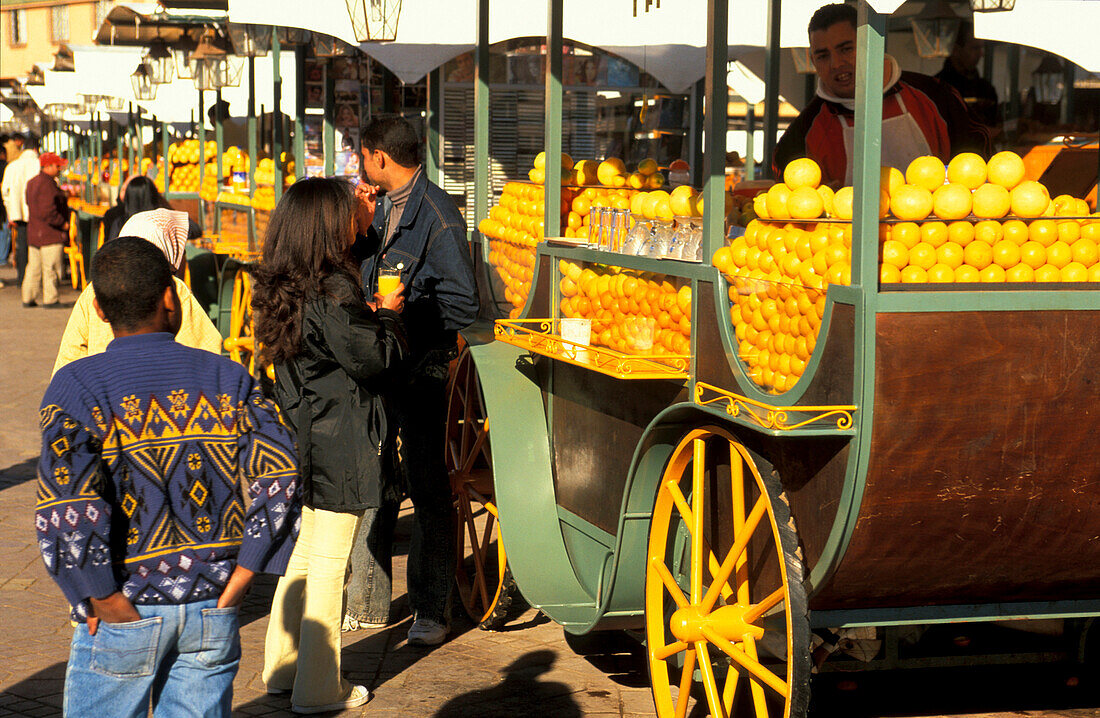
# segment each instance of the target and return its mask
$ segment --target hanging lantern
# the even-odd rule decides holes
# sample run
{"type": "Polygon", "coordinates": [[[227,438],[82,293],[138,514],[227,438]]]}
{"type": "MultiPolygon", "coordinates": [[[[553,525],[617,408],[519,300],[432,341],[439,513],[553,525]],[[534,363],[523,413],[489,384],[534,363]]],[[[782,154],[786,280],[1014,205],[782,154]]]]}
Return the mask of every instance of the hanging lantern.
{"type": "Polygon", "coordinates": [[[355,54],[357,49],[339,38],[319,33],[313,33],[312,38],[312,47],[314,56],[321,58],[347,57],[355,54]]]}
{"type": "Polygon", "coordinates": [[[995,12],[1010,11],[1014,8],[1015,0],[970,0],[970,7],[973,12],[995,12]]]}
{"type": "Polygon", "coordinates": [[[185,32],[175,44],[172,50],[175,62],[177,77],[181,79],[193,79],[193,73],[190,61],[192,52],[197,48],[197,43],[190,35],[185,32]]]}
{"type": "Polygon", "coordinates": [[[279,36],[280,44],[284,46],[294,46],[303,45],[309,42],[311,35],[310,31],[301,28],[287,27],[279,27],[277,30],[279,36]]]}
{"type": "Polygon", "coordinates": [[[792,47],[791,51],[796,71],[800,74],[815,74],[816,70],[812,61],[809,47],[792,47]]]}
{"type": "Polygon", "coordinates": [[[926,3],[921,17],[911,19],[910,23],[913,29],[918,55],[923,58],[948,57],[952,52],[961,22],[949,3],[944,0],[926,3]]]}
{"type": "Polygon", "coordinates": [[[227,31],[233,46],[234,53],[239,56],[250,57],[259,57],[267,54],[270,48],[272,30],[271,26],[229,22],[227,26],[227,31]]]}
{"type": "Polygon", "coordinates": [[[123,98],[111,96],[101,96],[104,106],[104,110],[108,112],[124,112],[127,108],[127,101],[123,98]]]}
{"type": "Polygon", "coordinates": [[[1056,105],[1061,102],[1065,89],[1065,73],[1061,62],[1052,55],[1046,54],[1032,75],[1035,94],[1035,101],[1041,104],[1056,105]]]}
{"type": "Polygon", "coordinates": [[[92,94],[81,94],[82,102],[82,107],[85,113],[91,114],[95,113],[102,98],[100,95],[92,94]]]}
{"type": "Polygon", "coordinates": [[[157,38],[150,45],[149,49],[143,58],[143,63],[151,74],[151,79],[154,84],[166,84],[172,82],[175,74],[175,63],[172,53],[164,40],[157,38]]]}
{"type": "Polygon", "coordinates": [[[360,42],[396,41],[397,26],[402,0],[346,0],[347,7],[355,37],[360,42]]]}
{"type": "Polygon", "coordinates": [[[239,86],[244,67],[244,59],[231,54],[231,49],[228,42],[214,30],[208,30],[203,36],[195,50],[190,53],[190,63],[192,78],[197,89],[205,90],[239,86]]]}
{"type": "Polygon", "coordinates": [[[135,99],[147,101],[155,99],[156,93],[156,85],[153,81],[152,76],[152,72],[147,63],[141,61],[131,76],[131,82],[135,99]]]}

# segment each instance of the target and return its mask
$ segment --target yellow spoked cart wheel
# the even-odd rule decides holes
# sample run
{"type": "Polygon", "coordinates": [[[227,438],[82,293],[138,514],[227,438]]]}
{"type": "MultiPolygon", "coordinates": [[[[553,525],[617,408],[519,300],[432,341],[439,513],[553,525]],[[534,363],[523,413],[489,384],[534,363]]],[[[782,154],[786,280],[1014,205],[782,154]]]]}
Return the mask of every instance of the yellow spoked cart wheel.
{"type": "Polygon", "coordinates": [[[254,375],[254,346],[251,303],[251,277],[245,269],[238,269],[235,275],[231,304],[231,311],[229,335],[224,341],[224,346],[230,358],[248,368],[250,373],[254,375]]]}
{"type": "Polygon", "coordinates": [[[448,406],[446,460],[456,514],[456,585],[461,601],[471,619],[482,629],[493,630],[502,627],[511,601],[512,580],[508,569],[497,509],[493,500],[494,489],[489,429],[478,373],[468,349],[464,349],[453,365],[448,390],[448,406]]]}
{"type": "Polygon", "coordinates": [[[648,659],[656,711],[660,718],[684,718],[701,702],[713,717],[803,718],[808,708],[810,667],[809,628],[796,533],[777,476],[762,476],[750,451],[723,428],[705,427],[690,431],[674,450],[659,484],[649,536],[645,585],[645,613],[648,659]]]}

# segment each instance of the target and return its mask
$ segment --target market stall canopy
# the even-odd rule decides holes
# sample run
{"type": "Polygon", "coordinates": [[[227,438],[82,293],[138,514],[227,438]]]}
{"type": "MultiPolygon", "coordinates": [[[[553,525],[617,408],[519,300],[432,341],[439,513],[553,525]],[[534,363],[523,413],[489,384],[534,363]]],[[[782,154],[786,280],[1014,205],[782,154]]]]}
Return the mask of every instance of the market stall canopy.
{"type": "Polygon", "coordinates": [[[1045,50],[1064,57],[1089,72],[1100,72],[1100,0],[1016,0],[1014,9],[1009,12],[987,13],[974,13],[974,32],[976,37],[1013,43],[1045,50]]]}
{"type": "MultiPolygon", "coordinates": [[[[633,17],[634,0],[563,0],[563,34],[567,39],[610,51],[635,63],[673,92],[683,91],[704,75],[706,39],[706,1],[669,2],[633,17]]],[[[475,1],[444,3],[403,0],[395,42],[363,43],[360,49],[387,67],[405,83],[418,82],[426,73],[475,46],[475,1]]],[[[978,15],[975,20],[978,37],[1039,47],[1057,53],[1090,70],[1097,69],[1100,46],[1090,36],[1100,24],[1100,0],[1017,0],[1015,11],[978,15]],[[1051,16],[1073,18],[1073,23],[1051,23],[1051,16]]],[[[300,28],[331,35],[356,45],[345,0],[314,0],[304,14],[299,3],[288,0],[228,0],[229,17],[235,22],[269,24],[300,28]]],[[[546,3],[542,0],[490,0],[490,43],[522,37],[546,37],[546,3]]],[[[767,0],[739,0],[733,4],[737,21],[730,23],[728,42],[731,60],[763,48],[766,40],[767,0]]],[[[824,0],[783,0],[780,43],[782,47],[805,47],[807,21],[824,0]]],[[[893,13],[905,0],[869,0],[877,12],[893,13]]]]}
{"type": "Polygon", "coordinates": [[[97,31],[94,42],[99,45],[147,45],[158,37],[170,43],[177,41],[184,32],[205,21],[224,20],[225,10],[189,9],[181,12],[171,11],[152,3],[119,3],[114,5],[97,31]]]}

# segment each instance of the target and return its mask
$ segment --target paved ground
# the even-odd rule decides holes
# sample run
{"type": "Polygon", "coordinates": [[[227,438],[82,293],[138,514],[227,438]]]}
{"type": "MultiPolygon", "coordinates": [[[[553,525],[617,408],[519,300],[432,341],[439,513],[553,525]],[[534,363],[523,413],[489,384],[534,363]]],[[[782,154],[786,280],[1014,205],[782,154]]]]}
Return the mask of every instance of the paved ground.
{"type": "MultiPolygon", "coordinates": [[[[645,665],[638,644],[618,633],[566,640],[562,630],[533,610],[520,607],[505,632],[489,634],[457,621],[452,639],[435,650],[410,648],[403,643],[408,620],[386,630],[344,633],[343,663],[350,679],[369,685],[376,697],[366,707],[346,715],[455,718],[490,716],[651,716],[652,708],[645,665]]],[[[0,716],[60,716],[64,670],[71,633],[65,602],[41,565],[31,522],[35,491],[33,462],[38,450],[37,411],[68,312],[21,308],[11,269],[3,268],[0,277],[10,285],[0,290],[0,616],[0,716]]],[[[860,678],[853,685],[831,675],[815,683],[815,716],[1031,716],[1100,718],[1097,676],[1076,670],[1023,668],[991,671],[911,671],[907,674],[860,678]]],[[[266,696],[259,675],[272,583],[263,580],[250,595],[244,613],[244,659],[235,686],[235,716],[289,715],[287,698],[266,696]]],[[[403,601],[404,542],[397,557],[395,595],[403,601]]],[[[407,538],[409,507],[404,508],[398,534],[407,538]]],[[[71,291],[63,301],[76,299],[71,291]]]]}

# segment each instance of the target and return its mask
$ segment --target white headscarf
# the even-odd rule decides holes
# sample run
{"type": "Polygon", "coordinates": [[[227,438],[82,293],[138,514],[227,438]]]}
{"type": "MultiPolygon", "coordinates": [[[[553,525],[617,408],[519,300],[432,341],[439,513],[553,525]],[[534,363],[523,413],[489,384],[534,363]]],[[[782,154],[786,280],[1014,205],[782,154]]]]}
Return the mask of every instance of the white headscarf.
{"type": "Polygon", "coordinates": [[[129,218],[120,231],[119,236],[134,236],[150,241],[162,251],[175,271],[181,267],[185,258],[185,250],[189,229],[189,220],[187,212],[164,209],[156,209],[138,213],[129,218]]]}

